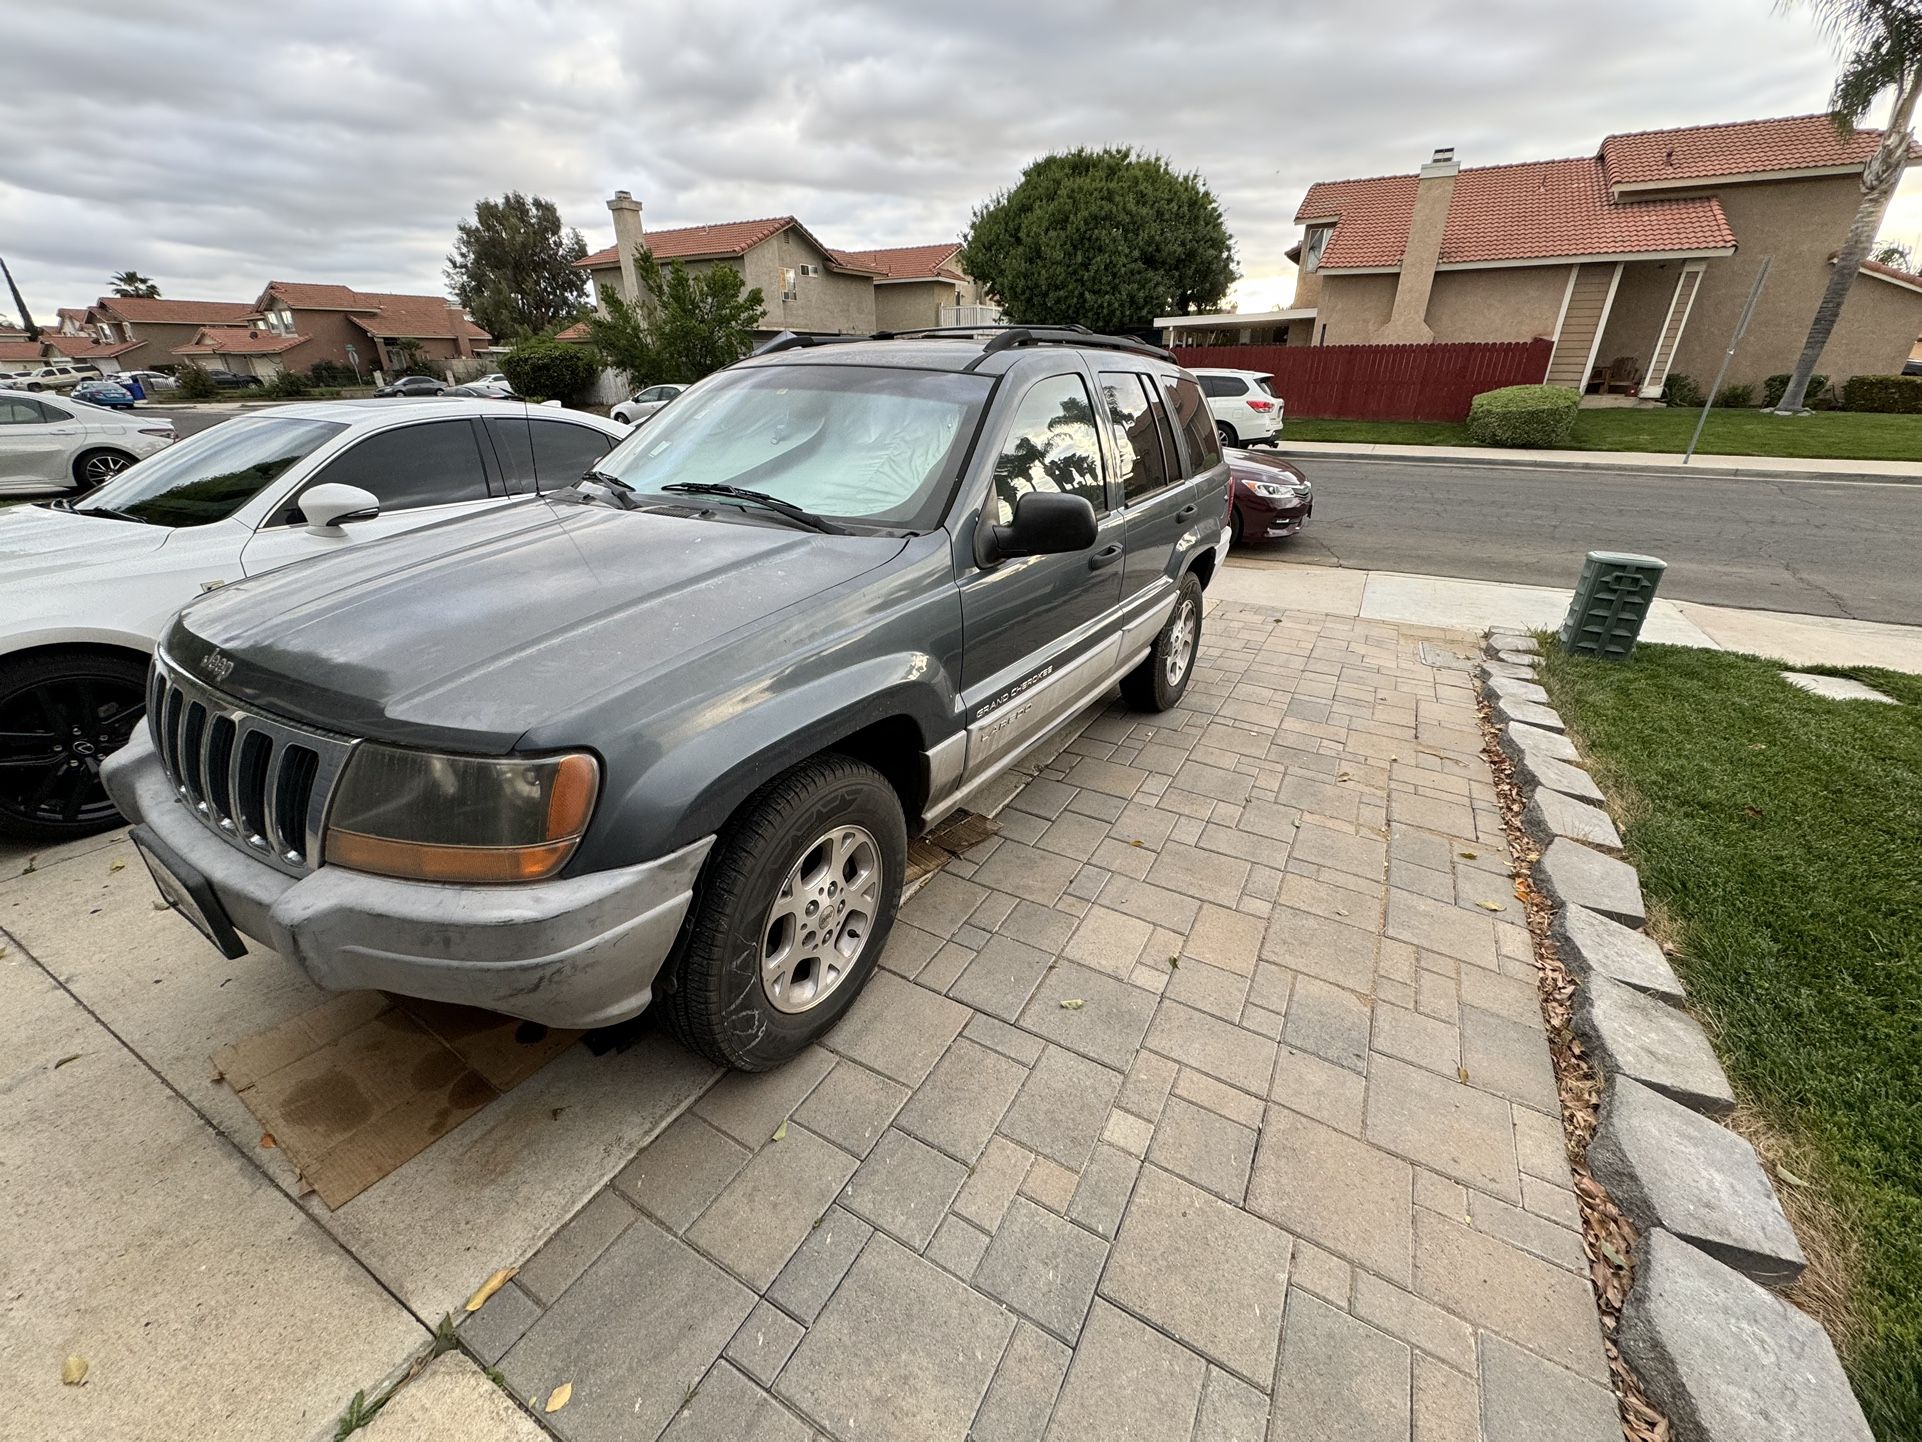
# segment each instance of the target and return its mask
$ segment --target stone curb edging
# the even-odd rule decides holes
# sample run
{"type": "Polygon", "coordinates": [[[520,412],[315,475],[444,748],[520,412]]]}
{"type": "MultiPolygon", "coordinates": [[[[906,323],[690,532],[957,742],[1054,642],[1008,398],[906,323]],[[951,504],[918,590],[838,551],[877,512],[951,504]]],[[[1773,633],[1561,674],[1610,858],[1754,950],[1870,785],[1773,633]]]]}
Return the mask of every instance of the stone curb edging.
{"type": "Polygon", "coordinates": [[[1647,917],[1637,872],[1619,856],[1619,834],[1558,715],[1517,672],[1539,664],[1540,644],[1531,636],[1493,630],[1475,676],[1499,726],[1498,739],[1526,801],[1523,829],[1542,849],[1534,881],[1555,908],[1550,931],[1565,965],[1577,979],[1571,1023],[1605,1082],[1599,1125],[1588,1151],[1589,1168],[1640,1233],[1633,1286],[1624,1306],[1616,1342],[1650,1399],[1667,1414],[1678,1442],[1751,1442],[1801,1436],[1856,1442],[1874,1441],[1829,1338],[1818,1323],[1767,1289],[1798,1279],[1806,1260],[1759,1158],[1747,1140],[1712,1119],[1734,1109],[1734,1095],[1703,1028],[1681,1008],[1686,993],[1660,948],[1639,929],[1647,917]]]}
{"type": "Polygon", "coordinates": [[[1331,443],[1287,441],[1284,434],[1282,452],[1297,460],[1370,463],[1410,463],[1441,467],[1516,469],[1566,472],[1573,476],[1605,471],[1613,474],[1672,478],[1682,476],[1716,479],[1765,480],[1873,481],[1900,484],[1922,484],[1922,476],[1902,472],[1865,470],[1854,471],[1727,464],[1729,456],[1701,456],[1699,464],[1603,458],[1584,452],[1567,452],[1552,457],[1499,455],[1422,454],[1433,448],[1407,447],[1397,451],[1321,449],[1331,443]]]}

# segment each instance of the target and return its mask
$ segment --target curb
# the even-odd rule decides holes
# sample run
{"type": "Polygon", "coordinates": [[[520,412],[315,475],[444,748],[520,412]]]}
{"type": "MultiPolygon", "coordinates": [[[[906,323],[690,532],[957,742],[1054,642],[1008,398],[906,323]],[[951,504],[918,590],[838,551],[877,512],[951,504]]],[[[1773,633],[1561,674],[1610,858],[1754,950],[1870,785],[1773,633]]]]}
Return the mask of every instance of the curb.
{"type": "Polygon", "coordinates": [[[1551,928],[1564,964],[1578,980],[1571,1025],[1605,1084],[1598,1129],[1589,1149],[1590,1169],[1641,1234],[1634,1251],[1635,1277],[1615,1341],[1649,1399],[1666,1413],[1678,1436],[1701,1442],[1742,1442],[1775,1435],[1872,1442],[1872,1434],[1823,1327],[1770,1290],[1799,1278],[1804,1256],[1759,1158],[1745,1138],[1719,1123],[1735,1100],[1705,1032],[1683,1008],[1686,994],[1641,926],[1644,907],[1636,869],[1592,839],[1615,828],[1587,773],[1571,761],[1543,755],[1544,736],[1569,747],[1560,716],[1547,706],[1524,700],[1531,717],[1517,718],[1513,668],[1539,665],[1541,645],[1532,637],[1495,629],[1487,633],[1487,658],[1475,670],[1477,688],[1501,721],[1499,739],[1535,822],[1529,833],[1542,849],[1534,881],[1555,907],[1551,928]]]}
{"type": "Polygon", "coordinates": [[[1829,481],[1844,483],[1874,482],[1888,484],[1922,485],[1922,475],[1866,471],[1844,472],[1710,464],[1640,463],[1556,457],[1550,460],[1497,456],[1446,456],[1318,448],[1327,443],[1303,442],[1288,446],[1285,439],[1278,451],[1291,459],[1482,468],[1583,472],[1605,471],[1610,474],[1670,477],[1704,477],[1716,479],[1829,481]]]}

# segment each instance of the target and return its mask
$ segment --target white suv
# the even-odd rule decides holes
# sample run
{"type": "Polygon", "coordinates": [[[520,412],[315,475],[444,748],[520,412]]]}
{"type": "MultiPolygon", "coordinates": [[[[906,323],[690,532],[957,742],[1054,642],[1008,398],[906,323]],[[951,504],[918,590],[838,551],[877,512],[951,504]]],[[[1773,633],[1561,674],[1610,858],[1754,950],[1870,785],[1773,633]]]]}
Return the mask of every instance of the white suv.
{"type": "Polygon", "coordinates": [[[1278,442],[1283,426],[1284,403],[1274,392],[1272,375],[1258,371],[1226,369],[1197,369],[1193,371],[1207,400],[1222,444],[1231,447],[1278,442]]]}

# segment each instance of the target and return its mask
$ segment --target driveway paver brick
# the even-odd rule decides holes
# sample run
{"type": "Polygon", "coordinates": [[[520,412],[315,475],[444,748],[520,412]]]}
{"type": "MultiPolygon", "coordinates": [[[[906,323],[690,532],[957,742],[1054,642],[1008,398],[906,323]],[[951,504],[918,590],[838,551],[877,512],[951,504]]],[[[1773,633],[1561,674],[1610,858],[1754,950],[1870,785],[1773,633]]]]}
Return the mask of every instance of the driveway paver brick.
{"type": "Polygon", "coordinates": [[[1424,664],[1415,629],[1216,605],[1187,698],[1164,717],[1109,707],[1014,796],[997,835],[934,876],[906,905],[880,970],[837,1028],[788,1069],[723,1081],[668,1127],[469,1324],[521,1395],[573,1379],[574,1400],[548,1421],[569,1440],[822,1436],[837,1442],[1155,1438],[1388,1442],[1611,1442],[1617,1436],[1533,976],[1466,673],[1424,664]]]}

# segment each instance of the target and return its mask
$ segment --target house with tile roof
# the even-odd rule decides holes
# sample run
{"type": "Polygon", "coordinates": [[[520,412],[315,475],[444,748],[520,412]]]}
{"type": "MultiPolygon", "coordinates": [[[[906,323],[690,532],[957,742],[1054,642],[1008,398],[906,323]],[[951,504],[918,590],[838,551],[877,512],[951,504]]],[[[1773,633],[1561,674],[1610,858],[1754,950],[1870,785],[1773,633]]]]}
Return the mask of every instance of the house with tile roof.
{"type": "MultiPolygon", "coordinates": [[[[588,274],[597,308],[604,286],[631,303],[640,294],[634,256],[644,244],[661,264],[679,260],[691,273],[722,265],[740,271],[747,288],[759,287],[764,297],[763,321],[756,338],[768,338],[782,331],[863,334],[877,330],[876,284],[885,276],[879,268],[827,247],[792,215],[650,231],[643,228],[641,203],[623,189],[608,200],[617,242],[575,263],[588,274]]],[[[576,327],[561,338],[584,338],[585,327],[576,327]]]]}
{"type": "Polygon", "coordinates": [[[874,271],[876,328],[891,331],[959,324],[988,324],[999,320],[999,310],[989,305],[981,287],[968,275],[958,259],[962,248],[959,242],[837,253],[845,262],[874,271]]]}
{"type": "Polygon", "coordinates": [[[403,369],[409,348],[435,363],[474,359],[493,339],[456,302],[443,296],[362,291],[342,284],[271,281],[240,318],[243,326],[268,338],[249,342],[218,326],[211,335],[195,334],[176,351],[176,359],[210,364],[209,355],[228,357],[218,363],[268,378],[282,369],[305,371],[321,360],[352,367],[361,374],[403,369]],[[225,345],[227,350],[209,351],[208,345],[225,345]]]}
{"type": "Polygon", "coordinates": [[[85,308],[61,308],[58,312],[58,332],[44,338],[63,349],[68,358],[101,361],[103,350],[119,369],[146,369],[178,363],[174,348],[192,339],[202,326],[243,323],[251,310],[247,303],[186,299],[104,296],[85,308]],[[82,347],[87,354],[69,353],[65,347],[82,347]]]}
{"type": "MultiPolygon", "coordinates": [[[[1882,135],[1868,129],[1840,135],[1827,115],[1815,115],[1610,135],[1592,156],[1465,168],[1443,149],[1415,174],[1324,182],[1311,186],[1296,212],[1303,239],[1289,254],[1300,270],[1282,338],[1289,343],[1346,344],[1550,340],[1549,383],[1655,398],[1672,372],[1711,382],[1764,260],[1772,262],[1753,320],[1728,374],[1729,383],[1753,385],[1759,403],[1764,377],[1793,369],[1827,280],[1833,255],[1859,203],[1861,173],[1882,135]]],[[[1876,264],[1863,268],[1820,365],[1833,378],[1899,371],[1922,327],[1922,277],[1876,264]]]]}

